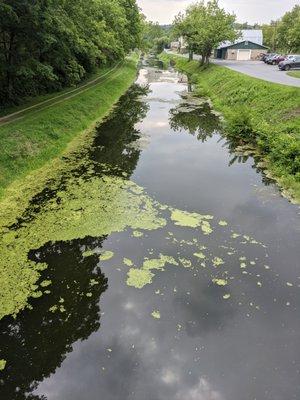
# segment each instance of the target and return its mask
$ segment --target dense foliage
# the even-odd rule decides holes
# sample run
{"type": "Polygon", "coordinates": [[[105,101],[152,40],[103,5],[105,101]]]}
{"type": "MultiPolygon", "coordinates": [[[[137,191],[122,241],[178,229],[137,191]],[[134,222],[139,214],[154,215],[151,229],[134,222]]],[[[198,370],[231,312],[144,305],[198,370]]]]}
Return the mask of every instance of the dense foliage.
{"type": "Polygon", "coordinates": [[[278,26],[277,35],[277,42],[280,48],[284,49],[288,52],[300,52],[300,5],[296,5],[290,12],[287,12],[279,22],[278,26]]]}
{"type": "Polygon", "coordinates": [[[300,5],[296,5],[293,9],[285,14],[281,19],[277,21],[273,21],[269,24],[262,25],[263,32],[264,36],[264,44],[269,47],[273,51],[277,51],[287,53],[300,53],[300,5]]]}
{"type": "Polygon", "coordinates": [[[31,96],[46,92],[57,90],[65,86],[75,85],[96,68],[123,58],[128,51],[134,48],[139,44],[141,27],[139,10],[135,0],[0,0],[0,104],[16,104],[25,96],[31,96]]]}
{"type": "Polygon", "coordinates": [[[163,26],[158,24],[151,21],[146,21],[145,19],[143,26],[142,47],[144,51],[153,51],[158,54],[162,52],[169,44],[170,40],[171,26],[166,26],[168,25],[163,26]]]}
{"type": "Polygon", "coordinates": [[[203,0],[188,7],[185,14],[180,14],[175,18],[174,25],[174,31],[184,38],[188,46],[190,54],[196,52],[202,56],[202,64],[209,62],[209,58],[214,48],[218,47],[220,43],[228,40],[232,41],[239,37],[234,25],[235,21],[235,15],[228,13],[223,9],[219,7],[218,0],[211,0],[206,3],[203,0]]]}

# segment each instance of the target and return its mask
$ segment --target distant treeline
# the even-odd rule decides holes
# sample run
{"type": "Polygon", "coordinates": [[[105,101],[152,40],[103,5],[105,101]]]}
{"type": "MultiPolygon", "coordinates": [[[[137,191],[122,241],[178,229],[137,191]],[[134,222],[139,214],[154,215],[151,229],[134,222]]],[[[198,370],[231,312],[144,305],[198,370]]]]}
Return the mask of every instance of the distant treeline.
{"type": "Polygon", "coordinates": [[[300,5],[295,5],[291,11],[285,13],[281,19],[274,21],[269,24],[265,24],[261,25],[257,23],[253,25],[249,25],[248,23],[240,24],[236,24],[236,29],[262,29],[264,38],[264,45],[269,46],[270,51],[287,53],[300,53],[300,5]]]}
{"type": "Polygon", "coordinates": [[[122,58],[139,44],[141,33],[141,21],[138,7],[135,0],[1,0],[0,5],[0,105],[14,104],[19,103],[22,98],[58,90],[66,86],[75,85],[100,66],[110,64],[122,58]]]}

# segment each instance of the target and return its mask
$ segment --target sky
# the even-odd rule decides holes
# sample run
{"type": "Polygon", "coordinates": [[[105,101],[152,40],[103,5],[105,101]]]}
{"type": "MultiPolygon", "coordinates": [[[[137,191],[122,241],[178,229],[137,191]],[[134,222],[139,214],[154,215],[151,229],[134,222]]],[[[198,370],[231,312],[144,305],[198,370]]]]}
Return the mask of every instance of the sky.
{"type": "MultiPolygon", "coordinates": [[[[236,13],[238,22],[259,23],[267,23],[273,20],[279,19],[285,12],[291,10],[293,6],[297,4],[300,5],[300,0],[219,0],[219,4],[228,11],[236,13]]],[[[138,3],[148,20],[156,21],[162,24],[167,24],[172,23],[174,16],[185,9],[190,4],[196,2],[192,0],[137,0],[138,3]]]]}

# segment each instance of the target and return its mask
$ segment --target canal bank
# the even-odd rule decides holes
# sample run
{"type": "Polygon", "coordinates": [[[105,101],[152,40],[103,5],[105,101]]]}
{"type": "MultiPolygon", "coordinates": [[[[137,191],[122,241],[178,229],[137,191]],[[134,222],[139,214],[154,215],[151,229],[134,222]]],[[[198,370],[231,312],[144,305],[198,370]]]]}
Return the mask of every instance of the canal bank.
{"type": "Polygon", "coordinates": [[[211,99],[215,108],[225,116],[225,132],[230,139],[236,142],[236,146],[245,145],[246,154],[250,152],[255,153],[262,158],[261,166],[270,177],[274,178],[282,189],[282,193],[292,201],[300,203],[300,119],[299,115],[300,103],[300,89],[271,83],[244,75],[220,66],[212,65],[207,69],[202,69],[197,61],[190,62],[184,58],[165,53],[161,53],[160,57],[167,65],[172,60],[178,70],[188,74],[195,85],[195,91],[201,96],[205,96],[211,99]]]}
{"type": "Polygon", "coordinates": [[[111,68],[104,71],[91,81],[66,93],[59,94],[55,97],[45,100],[22,111],[18,110],[16,114],[12,114],[8,117],[2,117],[0,123],[1,146],[2,150],[0,154],[0,198],[4,195],[5,189],[17,179],[22,180],[30,173],[43,166],[48,162],[61,155],[69,147],[73,147],[72,140],[83,134],[86,129],[90,129],[92,125],[104,118],[123,93],[127,90],[134,80],[136,76],[138,56],[135,54],[111,68]]]}

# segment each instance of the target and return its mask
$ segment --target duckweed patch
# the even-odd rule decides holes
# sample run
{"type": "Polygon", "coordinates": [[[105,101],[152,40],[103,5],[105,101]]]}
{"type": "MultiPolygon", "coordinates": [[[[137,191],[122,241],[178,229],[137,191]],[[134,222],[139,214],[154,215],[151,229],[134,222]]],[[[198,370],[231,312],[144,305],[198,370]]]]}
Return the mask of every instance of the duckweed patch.
{"type": "Polygon", "coordinates": [[[210,234],[213,231],[209,222],[209,220],[213,219],[213,216],[207,215],[203,215],[196,213],[191,213],[184,211],[176,209],[174,209],[173,211],[172,209],[171,219],[174,221],[175,225],[193,228],[201,227],[202,231],[206,235],[210,234]]]}
{"type": "Polygon", "coordinates": [[[207,257],[201,252],[197,252],[199,253],[194,253],[193,255],[198,258],[200,259],[204,259],[207,257]]]}
{"type": "Polygon", "coordinates": [[[160,257],[155,259],[145,259],[141,268],[140,269],[136,268],[131,268],[127,275],[127,285],[132,286],[138,289],[142,288],[148,284],[152,283],[152,280],[155,275],[151,270],[164,270],[165,265],[168,264],[179,265],[173,257],[160,254],[160,257]]]}
{"type": "Polygon", "coordinates": [[[154,310],[151,314],[154,319],[160,319],[161,317],[160,312],[158,310],[154,310]]]}
{"type": "Polygon", "coordinates": [[[212,262],[215,267],[219,267],[220,265],[224,264],[224,262],[222,258],[218,257],[214,257],[212,261],[212,262]]]}
{"type": "Polygon", "coordinates": [[[142,237],[143,236],[143,232],[137,231],[133,231],[133,235],[132,233],[133,236],[139,238],[137,237],[142,237]]]}
{"type": "Polygon", "coordinates": [[[114,256],[114,252],[110,251],[105,251],[99,256],[99,260],[101,261],[105,261],[109,260],[114,256]]]}
{"type": "Polygon", "coordinates": [[[131,259],[125,258],[123,258],[123,262],[126,266],[131,267],[134,265],[131,259]]]}
{"type": "Polygon", "coordinates": [[[2,359],[0,361],[0,371],[4,370],[6,365],[6,360],[2,359]]]}
{"type": "MultiPolygon", "coordinates": [[[[168,228],[164,236],[170,245],[174,246],[172,253],[153,256],[155,249],[150,249],[148,254],[144,254],[141,261],[124,258],[123,262],[129,269],[126,280],[127,285],[139,289],[151,284],[157,271],[163,271],[167,267],[183,267],[191,271],[200,266],[206,268],[210,263],[219,270],[225,262],[219,255],[215,256],[207,242],[214,231],[213,216],[171,208],[167,205],[159,203],[146,194],[145,190],[124,177],[115,175],[116,171],[106,164],[100,165],[105,174],[95,175],[94,166],[85,156],[78,162],[84,167],[85,172],[79,177],[73,174],[76,163],[71,160],[65,169],[61,169],[66,177],[63,189],[57,190],[54,196],[47,200],[36,212],[33,207],[30,211],[30,218],[26,218],[20,225],[16,223],[20,214],[20,209],[17,205],[14,214],[7,201],[0,204],[0,228],[2,236],[0,244],[0,272],[1,292],[0,318],[9,314],[15,315],[27,305],[30,297],[39,297],[50,292],[47,288],[51,282],[44,281],[37,285],[42,270],[47,268],[46,264],[32,261],[28,256],[29,252],[39,248],[49,242],[68,241],[88,237],[98,237],[127,231],[133,241],[146,241],[148,236],[143,233],[168,228]],[[5,210],[9,208],[9,220],[12,227],[8,228],[5,210]],[[192,254],[196,258],[194,266],[188,254],[192,254]],[[187,240],[186,235],[192,235],[187,240]]],[[[240,256],[235,247],[228,244],[230,237],[247,246],[258,245],[265,247],[249,236],[234,232],[224,225],[224,242],[220,244],[219,250],[238,257],[240,256]]],[[[227,280],[216,277],[213,269],[209,272],[214,283],[220,286],[227,284],[227,280]]],[[[99,257],[100,261],[109,261],[115,254],[111,251],[104,251],[99,257]]],[[[98,250],[85,250],[82,257],[87,257],[98,253],[98,250]]],[[[61,304],[50,308],[52,312],[58,311],[63,312],[65,307],[61,304]]],[[[16,206],[20,197],[20,193],[15,191],[14,199],[16,206]]],[[[219,220],[215,225],[221,225],[219,220]]],[[[91,282],[91,287],[97,282],[91,282]]]]}
{"type": "MultiPolygon", "coordinates": [[[[97,237],[114,232],[122,232],[129,226],[134,230],[139,229],[148,230],[157,229],[165,226],[166,222],[159,214],[152,199],[145,195],[137,195],[132,191],[138,186],[133,183],[122,178],[110,176],[94,177],[90,170],[85,180],[70,177],[64,191],[58,192],[56,196],[49,200],[39,212],[35,214],[31,221],[23,224],[16,229],[10,229],[6,227],[6,220],[1,218],[1,237],[0,247],[1,251],[0,268],[1,295],[0,318],[9,314],[15,314],[26,306],[28,298],[43,295],[34,286],[39,279],[40,273],[47,265],[31,261],[28,257],[30,250],[39,248],[47,242],[68,241],[77,238],[82,238],[89,236],[97,237]]],[[[111,258],[112,253],[104,253],[101,260],[111,258]]],[[[5,212],[0,212],[1,216],[5,216],[5,212]]]]}
{"type": "Polygon", "coordinates": [[[219,220],[219,225],[222,226],[227,226],[228,224],[226,221],[222,220],[220,222],[219,220]]]}
{"type": "Polygon", "coordinates": [[[219,286],[226,286],[228,284],[227,280],[223,279],[216,278],[212,280],[212,282],[219,286]]]}
{"type": "Polygon", "coordinates": [[[128,273],[127,284],[129,286],[136,287],[134,288],[140,289],[144,287],[146,285],[152,283],[152,279],[154,275],[150,270],[146,270],[134,268],[131,268],[128,273]]]}

